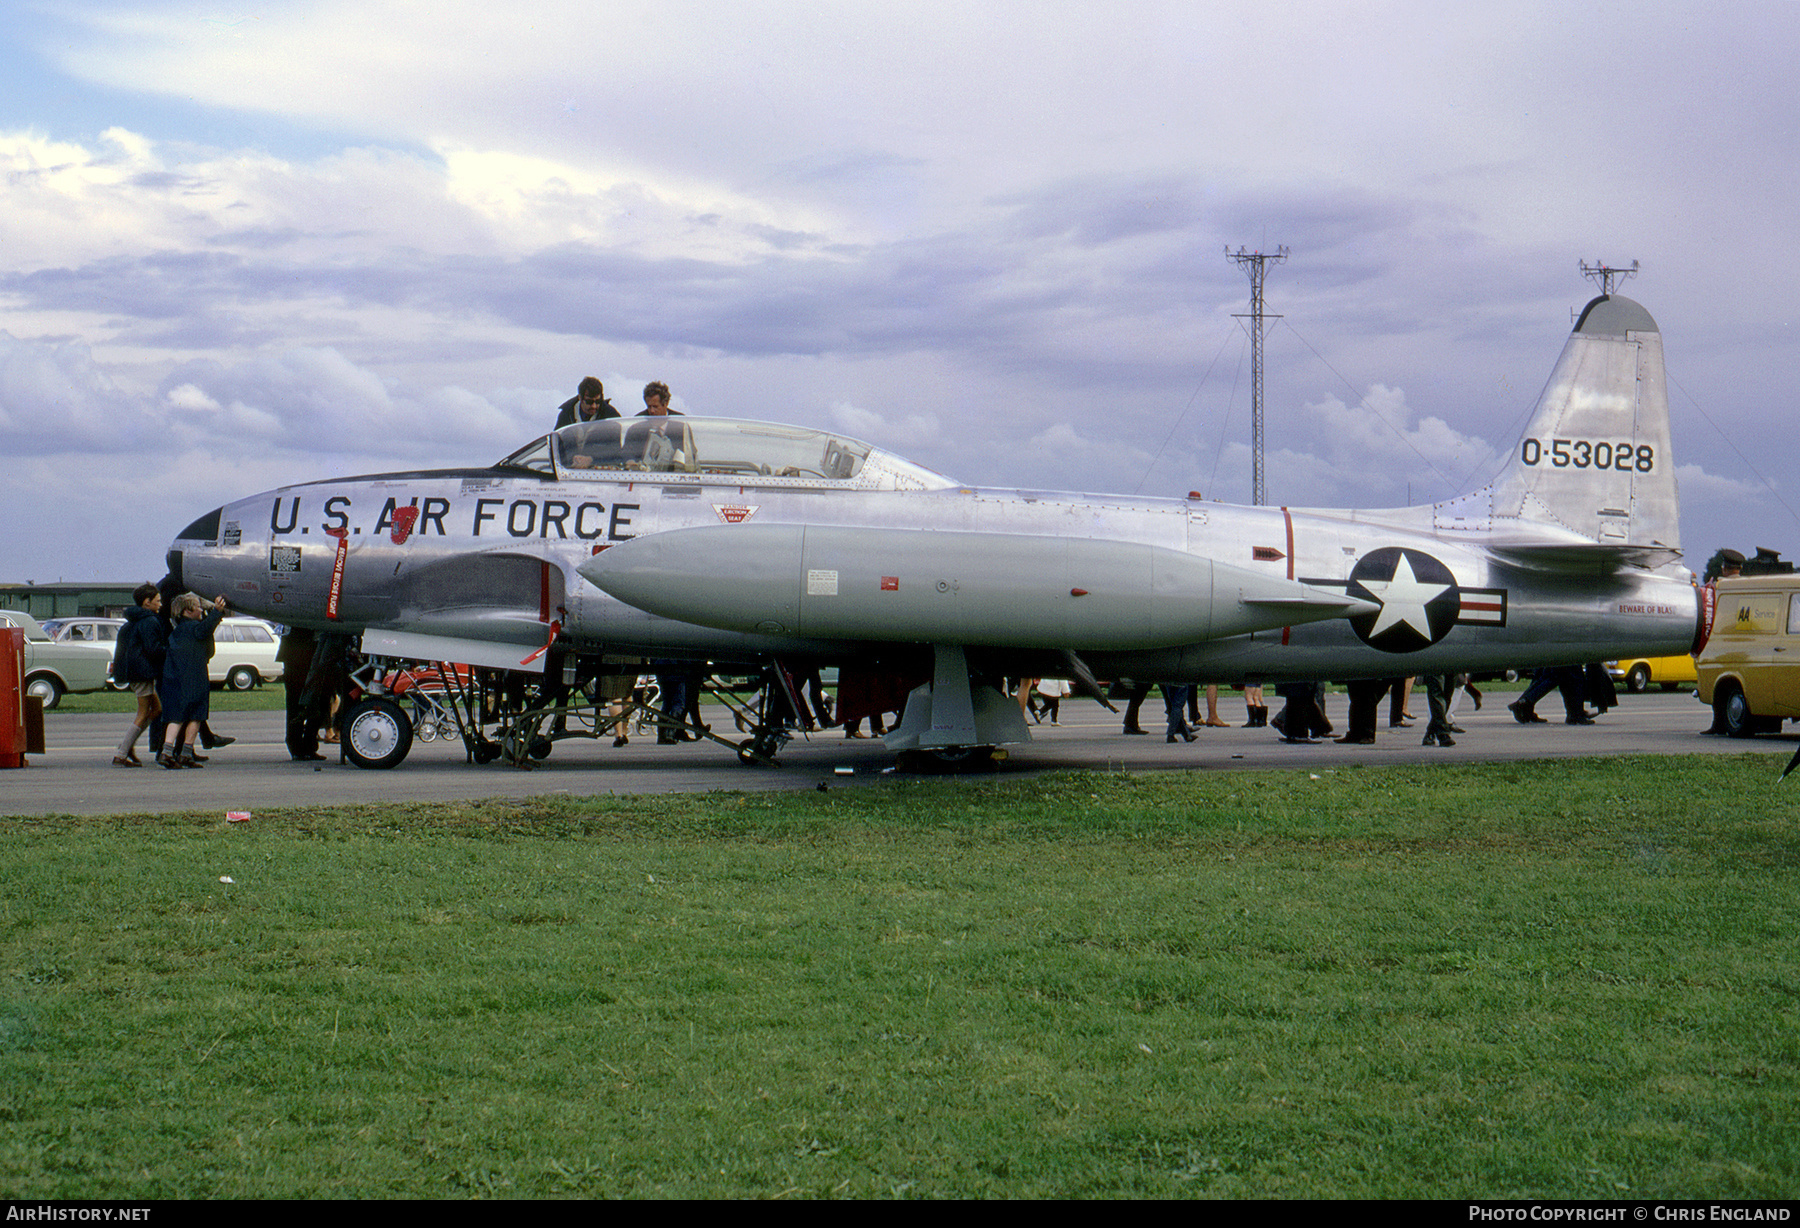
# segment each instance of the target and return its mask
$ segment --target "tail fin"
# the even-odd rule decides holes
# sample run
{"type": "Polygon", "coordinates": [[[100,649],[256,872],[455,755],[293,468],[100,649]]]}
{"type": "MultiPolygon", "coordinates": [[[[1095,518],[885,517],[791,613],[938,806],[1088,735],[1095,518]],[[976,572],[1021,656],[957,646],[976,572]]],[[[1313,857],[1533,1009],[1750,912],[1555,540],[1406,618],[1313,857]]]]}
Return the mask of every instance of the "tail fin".
{"type": "Polygon", "coordinates": [[[1565,544],[1592,542],[1646,562],[1679,556],[1679,503],[1673,462],[1661,335],[1655,321],[1640,304],[1614,294],[1594,298],[1584,309],[1541,396],[1529,426],[1500,477],[1484,490],[1438,505],[1433,516],[1437,529],[1488,529],[1502,548],[1511,528],[1519,529],[1521,546],[1551,526],[1567,531],[1565,544]]]}

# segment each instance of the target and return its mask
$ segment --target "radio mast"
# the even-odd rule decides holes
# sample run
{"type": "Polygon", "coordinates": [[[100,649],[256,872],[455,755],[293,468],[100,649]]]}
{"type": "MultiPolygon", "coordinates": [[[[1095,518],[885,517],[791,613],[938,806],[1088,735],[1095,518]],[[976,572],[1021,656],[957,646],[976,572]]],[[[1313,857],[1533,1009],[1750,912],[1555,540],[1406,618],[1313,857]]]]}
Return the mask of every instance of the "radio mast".
{"type": "Polygon", "coordinates": [[[1252,405],[1253,505],[1263,505],[1266,501],[1264,461],[1265,443],[1263,395],[1263,342],[1264,322],[1267,317],[1263,308],[1263,293],[1266,265],[1284,263],[1289,255],[1289,247],[1279,246],[1274,253],[1250,252],[1240,246],[1236,254],[1226,247],[1225,254],[1243,269],[1250,279],[1252,290],[1251,311],[1247,314],[1234,312],[1235,318],[1249,319],[1252,343],[1252,405]]]}

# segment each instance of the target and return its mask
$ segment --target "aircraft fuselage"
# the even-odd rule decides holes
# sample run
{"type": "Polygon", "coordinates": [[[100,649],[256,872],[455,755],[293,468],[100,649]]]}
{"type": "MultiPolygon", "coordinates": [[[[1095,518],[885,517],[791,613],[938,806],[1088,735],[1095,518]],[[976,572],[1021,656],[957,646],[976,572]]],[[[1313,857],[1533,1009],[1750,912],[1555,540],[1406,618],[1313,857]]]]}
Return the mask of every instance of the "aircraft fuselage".
{"type": "MultiPolygon", "coordinates": [[[[577,650],[751,660],[771,652],[842,657],[861,643],[954,641],[974,649],[1030,651],[1057,645],[1079,651],[1099,675],[1231,683],[1505,668],[1687,651],[1696,636],[1695,592],[1681,570],[1534,570],[1499,559],[1473,533],[1421,532],[1369,512],[1335,514],[1179,500],[955,487],[931,490],[870,491],[709,481],[702,475],[589,475],[563,480],[495,470],[377,476],[283,488],[222,508],[216,543],[180,542],[187,585],[273,621],[316,628],[390,628],[502,643],[523,659],[546,642],[552,622],[577,650]],[[1144,546],[1319,590],[1378,598],[1382,614],[1291,624],[1270,613],[1268,625],[1227,635],[1159,640],[1155,627],[1132,636],[1069,633],[1056,607],[1108,604],[1127,619],[1156,601],[1154,577],[1108,574],[1110,558],[1144,546]],[[711,594],[682,618],[659,617],[601,591],[576,570],[598,555],[654,535],[699,528],[687,561],[711,594]],[[862,599],[863,624],[811,635],[741,605],[749,573],[761,570],[814,604],[862,599]],[[859,547],[826,568],[742,555],[735,545],[775,526],[831,530],[859,547]],[[1031,591],[1000,570],[994,542],[1010,538],[1088,544],[1094,554],[1031,591]],[[894,633],[910,617],[917,635],[894,633]],[[1394,558],[1405,562],[1396,591],[1394,558]]],[[[1214,604],[1235,604],[1236,570],[1209,594],[1214,604]]]]}

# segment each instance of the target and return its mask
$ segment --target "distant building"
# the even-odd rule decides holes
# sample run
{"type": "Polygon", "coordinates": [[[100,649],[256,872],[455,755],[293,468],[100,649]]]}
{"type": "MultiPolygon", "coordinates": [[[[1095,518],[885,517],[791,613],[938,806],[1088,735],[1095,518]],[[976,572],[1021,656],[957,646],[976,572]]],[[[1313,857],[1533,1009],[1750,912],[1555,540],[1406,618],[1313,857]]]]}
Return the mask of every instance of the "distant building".
{"type": "Polygon", "coordinates": [[[118,617],[132,605],[131,593],[142,581],[112,584],[100,582],[86,583],[0,584],[0,609],[23,611],[40,621],[50,618],[84,616],[118,617]]]}

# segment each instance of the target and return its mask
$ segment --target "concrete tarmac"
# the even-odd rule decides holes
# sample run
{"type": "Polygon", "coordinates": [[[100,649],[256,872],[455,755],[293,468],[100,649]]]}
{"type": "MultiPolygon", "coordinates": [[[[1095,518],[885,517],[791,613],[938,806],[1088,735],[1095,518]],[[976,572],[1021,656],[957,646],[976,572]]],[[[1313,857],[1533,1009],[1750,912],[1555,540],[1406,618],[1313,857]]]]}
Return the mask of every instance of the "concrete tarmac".
{"type": "MultiPolygon", "coordinates": [[[[903,778],[878,740],[848,740],[835,730],[789,743],[775,768],[742,766],[733,752],[712,742],[666,746],[634,733],[627,748],[613,749],[610,738],[559,740],[549,758],[530,769],[468,763],[460,741],[415,742],[407,761],[392,771],[365,771],[339,759],[333,746],[325,763],[293,763],[284,747],[281,712],[220,712],[213,728],[240,740],[215,752],[203,770],[125,769],[112,766],[110,757],[129,720],[124,714],[46,714],[47,755],[30,756],[25,769],[0,771],[0,813],[11,815],[158,813],[533,797],[702,791],[862,787],[903,778]]],[[[1243,729],[1243,703],[1234,694],[1220,706],[1235,727],[1201,729],[1196,743],[1166,743],[1159,702],[1143,709],[1149,736],[1123,736],[1120,717],[1087,700],[1065,700],[1061,726],[1034,725],[1032,742],[1009,748],[1009,757],[985,778],[1026,778],[1049,771],[1075,769],[1115,771],[1281,769],[1323,772],[1355,766],[1539,759],[1577,756],[1756,752],[1768,761],[1750,770],[1758,783],[1772,783],[1800,740],[1790,732],[1744,740],[1701,735],[1712,715],[1690,693],[1621,695],[1621,704],[1593,726],[1568,727],[1554,694],[1539,709],[1552,723],[1521,726],[1504,706],[1517,695],[1491,692],[1480,713],[1465,699],[1455,721],[1465,729],[1452,748],[1422,748],[1423,720],[1408,729],[1380,728],[1376,746],[1283,744],[1271,729],[1243,729]]],[[[1342,731],[1346,701],[1333,694],[1326,711],[1342,731]]],[[[732,718],[720,707],[706,711],[716,731],[730,730],[732,718]]],[[[1425,714],[1423,688],[1414,691],[1412,711],[1425,714]]]]}

